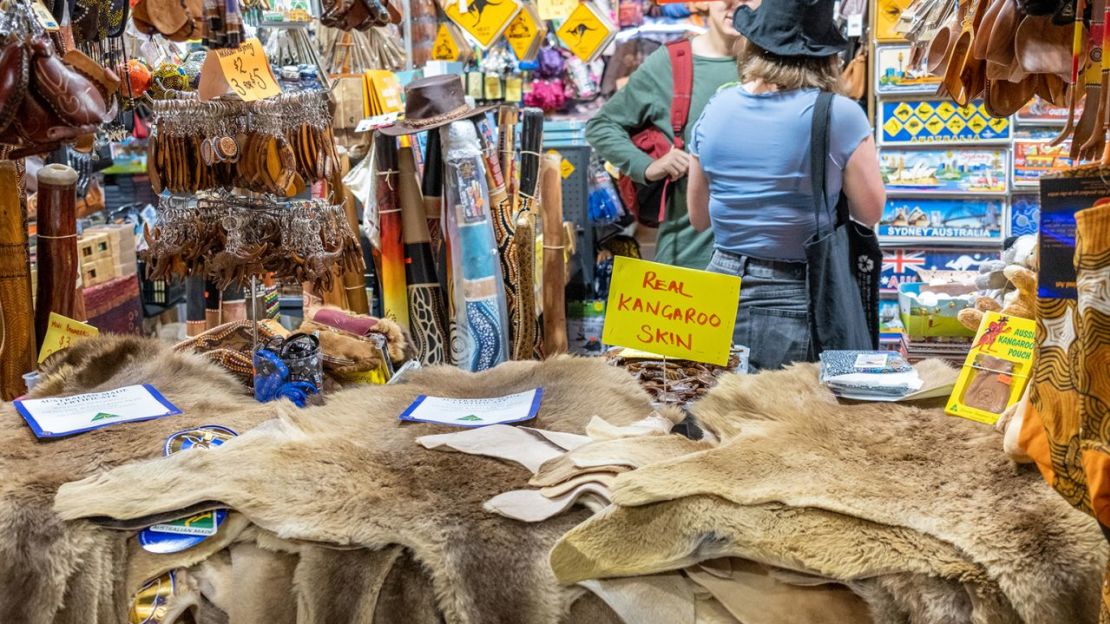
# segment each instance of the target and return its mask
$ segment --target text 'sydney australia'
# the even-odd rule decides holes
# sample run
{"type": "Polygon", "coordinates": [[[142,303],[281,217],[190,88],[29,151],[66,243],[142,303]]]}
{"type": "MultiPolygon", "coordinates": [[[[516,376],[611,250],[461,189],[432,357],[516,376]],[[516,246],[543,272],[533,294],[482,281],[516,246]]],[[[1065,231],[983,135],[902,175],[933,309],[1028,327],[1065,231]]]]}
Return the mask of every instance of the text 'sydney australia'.
{"type": "Polygon", "coordinates": [[[618,256],[615,260],[602,340],[607,344],[643,350],[661,355],[721,365],[727,365],[740,290],[740,279],[736,277],[670,266],[618,256]]]}

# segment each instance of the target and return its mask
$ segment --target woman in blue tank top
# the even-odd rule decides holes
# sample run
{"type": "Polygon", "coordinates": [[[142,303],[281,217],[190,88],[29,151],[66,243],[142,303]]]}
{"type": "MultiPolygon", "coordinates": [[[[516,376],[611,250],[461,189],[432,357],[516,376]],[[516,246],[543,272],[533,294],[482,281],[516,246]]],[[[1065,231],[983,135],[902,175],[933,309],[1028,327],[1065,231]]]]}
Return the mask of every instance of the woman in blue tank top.
{"type": "MultiPolygon", "coordinates": [[[[813,189],[810,180],[810,139],[813,110],[819,91],[836,91],[839,74],[838,53],[845,43],[832,21],[833,0],[764,0],[756,11],[741,6],[733,17],[736,28],[746,39],[738,59],[742,83],[723,88],[710,101],[691,132],[688,200],[691,223],[700,231],[712,226],[716,248],[708,270],[743,277],[733,341],[751,348],[751,365],[758,370],[776,369],[793,362],[812,360],[804,244],[815,232],[813,189]]],[[[832,103],[825,193],[831,210],[843,189],[853,219],[871,227],[879,220],[886,199],[871,127],[862,109],[853,101],[837,95],[832,103]]]]}

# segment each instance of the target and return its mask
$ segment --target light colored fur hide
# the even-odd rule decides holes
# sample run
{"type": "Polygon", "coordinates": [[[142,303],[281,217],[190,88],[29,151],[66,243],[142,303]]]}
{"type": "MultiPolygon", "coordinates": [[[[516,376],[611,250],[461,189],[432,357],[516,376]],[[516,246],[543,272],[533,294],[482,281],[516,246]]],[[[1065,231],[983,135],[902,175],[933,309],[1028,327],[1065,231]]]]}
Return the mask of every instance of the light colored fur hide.
{"type": "Polygon", "coordinates": [[[0,405],[0,526],[0,622],[27,624],[65,623],[117,624],[125,619],[129,591],[121,580],[126,568],[126,535],[99,530],[85,522],[63,523],[51,510],[57,486],[133,460],[161,456],[164,439],[175,431],[218,421],[240,432],[272,416],[272,408],[259,406],[235,379],[200,356],[178,354],[154,341],[123,337],[106,337],[85,341],[49,358],[31,398],[101,391],[132,384],[151,383],[186,414],[178,416],[121,425],[48,442],[40,442],[10,404],[0,405]]]}
{"type": "Polygon", "coordinates": [[[772,565],[811,572],[849,584],[871,602],[876,622],[967,622],[1084,623],[1097,621],[1101,572],[1107,557],[1107,544],[1092,519],[1072,509],[1032,471],[1014,466],[1002,453],[1000,437],[992,428],[931,410],[891,404],[840,405],[817,381],[816,366],[801,365],[779,372],[727,377],[693,408],[700,423],[722,440],[721,446],[619,474],[612,490],[615,507],[572,531],[554,548],[552,563],[564,583],[600,575],[643,574],[680,567],[716,554],[737,555],[772,565]],[[645,542],[631,544],[626,536],[635,526],[645,542]]]}
{"type": "Polygon", "coordinates": [[[651,414],[650,399],[629,375],[599,361],[566,357],[544,362],[512,362],[478,375],[440,366],[413,373],[404,384],[346,390],[329,396],[327,405],[303,410],[282,409],[279,420],[244,434],[216,449],[128,465],[63,487],[56,498],[56,512],[68,519],[104,516],[120,519],[137,519],[207,501],[220,501],[280,538],[377,549],[404,545],[431,577],[437,606],[449,624],[556,624],[562,620],[576,595],[558,586],[547,564],[547,553],[558,537],[589,515],[580,509],[537,525],[524,524],[486,513],[480,505],[496,494],[526,486],[529,475],[523,468],[483,457],[425,450],[414,441],[417,437],[456,430],[446,426],[397,422],[398,415],[420,394],[460,397],[501,396],[541,386],[546,390],[540,413],[530,426],[579,434],[595,414],[620,427],[651,414]]]}

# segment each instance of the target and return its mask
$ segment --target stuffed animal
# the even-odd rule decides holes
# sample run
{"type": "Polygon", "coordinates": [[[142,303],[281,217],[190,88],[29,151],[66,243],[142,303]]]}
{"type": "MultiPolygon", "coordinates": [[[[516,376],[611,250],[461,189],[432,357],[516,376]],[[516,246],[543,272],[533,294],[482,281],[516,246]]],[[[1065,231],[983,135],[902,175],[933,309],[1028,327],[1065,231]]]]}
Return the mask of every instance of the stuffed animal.
{"type": "Polygon", "coordinates": [[[1036,238],[1032,234],[1018,238],[1011,246],[1004,251],[1001,260],[984,262],[980,266],[981,275],[976,279],[976,286],[988,294],[979,296],[973,307],[960,311],[958,318],[962,325],[975,332],[978,328],[985,312],[996,311],[1022,318],[1035,319],[1036,283],[1035,260],[1036,238]]]}

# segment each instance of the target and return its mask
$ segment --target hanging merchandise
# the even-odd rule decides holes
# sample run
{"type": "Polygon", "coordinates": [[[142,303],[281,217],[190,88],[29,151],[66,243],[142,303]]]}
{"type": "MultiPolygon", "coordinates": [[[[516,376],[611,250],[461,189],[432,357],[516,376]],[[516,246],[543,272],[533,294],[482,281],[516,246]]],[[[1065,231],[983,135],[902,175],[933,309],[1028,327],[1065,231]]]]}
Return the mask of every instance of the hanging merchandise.
{"type": "Polygon", "coordinates": [[[160,35],[170,41],[181,42],[201,37],[204,27],[206,4],[204,0],[138,0],[131,6],[131,17],[136,29],[144,35],[160,35]]]}
{"type": "Polygon", "coordinates": [[[355,30],[365,30],[375,27],[382,27],[391,23],[396,24],[401,23],[402,15],[392,0],[324,0],[321,4],[320,23],[325,26],[346,31],[355,30]]]}
{"type": "Polygon", "coordinates": [[[405,276],[407,285],[409,324],[414,344],[422,365],[448,363],[449,347],[446,300],[441,289],[434,262],[422,197],[417,179],[412,147],[402,147],[399,153],[399,194],[403,225],[405,257],[405,276]]]}
{"type": "Polygon", "coordinates": [[[501,0],[495,3],[488,0],[461,0],[457,1],[446,0],[444,8],[444,12],[450,20],[473,38],[484,49],[488,49],[498,39],[521,10],[520,0],[501,0]]]}
{"type": "Polygon", "coordinates": [[[618,31],[605,12],[590,1],[580,3],[555,33],[563,45],[582,61],[589,63],[597,59],[614,39],[618,31]]]}
{"type": "Polygon", "coordinates": [[[606,225],[617,221],[623,215],[619,196],[616,191],[612,178],[601,163],[596,154],[591,154],[590,165],[588,208],[588,217],[591,223],[596,226],[606,225]]]}
{"type": "Polygon", "coordinates": [[[439,26],[431,53],[431,58],[435,60],[448,61],[463,61],[471,57],[473,50],[466,38],[455,24],[448,22],[441,22],[439,26]]]}
{"type": "Polygon", "coordinates": [[[0,19],[0,126],[0,143],[15,148],[10,158],[49,151],[81,135],[94,133],[97,126],[113,117],[113,95],[119,87],[119,79],[114,72],[101,66],[79,50],[71,50],[63,55],[58,53],[48,33],[36,19],[30,7],[24,1],[15,1],[0,19]]]}
{"type": "Polygon", "coordinates": [[[318,31],[317,38],[319,48],[324,51],[323,59],[325,71],[332,75],[339,74],[359,74],[368,70],[377,68],[395,70],[401,70],[405,63],[404,52],[400,46],[401,40],[393,27],[385,28],[372,28],[364,32],[354,31],[345,31],[321,26],[318,31]]]}
{"type": "Polygon", "coordinates": [[[374,146],[376,172],[375,189],[379,222],[380,252],[379,276],[385,316],[408,330],[409,326],[407,295],[405,277],[405,260],[398,178],[398,158],[397,138],[381,133],[377,133],[374,146]]]}
{"type": "Polygon", "coordinates": [[[305,191],[307,185],[319,180],[331,180],[339,173],[338,160],[331,128],[327,94],[320,92],[298,92],[256,102],[204,102],[194,99],[154,101],[155,130],[150,137],[147,148],[150,179],[155,192],[192,193],[207,189],[237,187],[287,198],[305,191]]]}
{"type": "Polygon", "coordinates": [[[541,20],[538,11],[532,2],[524,2],[521,10],[509,25],[504,34],[517,59],[521,61],[531,61],[535,59],[546,36],[547,32],[545,22],[541,20]]]}
{"type": "Polygon", "coordinates": [[[247,198],[220,192],[211,192],[192,198],[164,196],[160,201],[158,225],[144,232],[147,248],[142,255],[149,268],[149,279],[165,279],[191,270],[204,273],[220,286],[248,284],[252,276],[270,273],[277,279],[311,283],[324,290],[329,289],[336,272],[355,271],[361,274],[363,267],[358,243],[352,232],[342,205],[332,205],[322,200],[279,201],[273,198],[247,198]]]}
{"type": "Polygon", "coordinates": [[[455,121],[440,130],[444,154],[447,215],[447,233],[454,271],[454,334],[452,338],[453,361],[462,368],[474,372],[489,369],[507,359],[507,315],[502,279],[498,269],[497,250],[490,214],[489,193],[485,178],[482,154],[476,129],[472,121],[455,121]]]}

